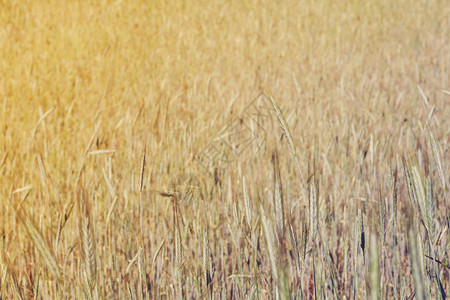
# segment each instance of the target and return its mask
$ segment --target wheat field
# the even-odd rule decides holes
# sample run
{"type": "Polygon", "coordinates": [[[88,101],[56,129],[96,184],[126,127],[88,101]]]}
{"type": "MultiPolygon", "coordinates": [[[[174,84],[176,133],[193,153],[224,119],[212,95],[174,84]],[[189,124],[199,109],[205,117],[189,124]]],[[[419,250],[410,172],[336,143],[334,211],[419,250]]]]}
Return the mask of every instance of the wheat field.
{"type": "Polygon", "coordinates": [[[450,4],[445,0],[292,1],[249,0],[199,1],[126,0],[108,1],[2,0],[0,10],[0,299],[444,299],[450,295],[450,201],[450,4]]]}

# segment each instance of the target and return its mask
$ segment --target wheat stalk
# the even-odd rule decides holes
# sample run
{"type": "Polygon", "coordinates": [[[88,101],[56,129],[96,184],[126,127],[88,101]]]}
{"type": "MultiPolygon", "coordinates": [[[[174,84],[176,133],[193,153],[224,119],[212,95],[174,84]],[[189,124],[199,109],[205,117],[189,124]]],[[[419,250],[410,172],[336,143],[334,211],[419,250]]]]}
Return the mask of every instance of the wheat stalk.
{"type": "Polygon", "coordinates": [[[272,273],[272,275],[277,282],[278,280],[278,261],[277,254],[275,236],[273,230],[270,220],[266,215],[265,211],[261,203],[260,206],[260,213],[264,231],[264,234],[266,241],[269,256],[269,260],[271,265],[272,273]]]}
{"type": "Polygon", "coordinates": [[[273,182],[274,180],[274,201],[276,229],[277,235],[280,242],[283,242],[284,238],[284,222],[285,224],[284,215],[284,209],[282,189],[281,180],[281,176],[280,172],[278,159],[278,155],[275,153],[273,156],[273,161],[274,177],[273,182]]]}
{"type": "Polygon", "coordinates": [[[79,227],[80,241],[82,253],[83,261],[85,268],[87,285],[92,293],[96,285],[97,277],[96,246],[95,241],[94,230],[92,225],[90,205],[88,200],[87,191],[81,190],[79,194],[78,205],[79,203],[79,227]]]}
{"type": "Polygon", "coordinates": [[[287,139],[290,150],[292,155],[293,155],[297,165],[300,175],[302,182],[302,186],[304,187],[305,186],[305,182],[298,159],[298,157],[293,140],[288,124],[285,119],[282,112],[271,91],[269,87],[269,97],[268,97],[271,102],[274,109],[282,130],[287,139]]]}
{"type": "Polygon", "coordinates": [[[442,150],[436,141],[431,131],[429,129],[428,133],[429,139],[429,143],[431,147],[433,157],[434,165],[436,169],[442,185],[445,194],[446,189],[446,185],[444,171],[442,166],[442,162],[441,157],[442,150]]]}
{"type": "Polygon", "coordinates": [[[378,300],[380,295],[379,294],[380,283],[379,272],[379,265],[378,252],[377,241],[376,237],[373,233],[371,236],[370,249],[370,298],[373,300],[378,300]]]}
{"type": "Polygon", "coordinates": [[[209,290],[210,297],[212,297],[213,288],[212,283],[211,267],[210,250],[209,241],[206,229],[203,234],[203,274],[205,282],[206,289],[209,290]]]}
{"type": "Polygon", "coordinates": [[[34,224],[30,218],[26,213],[22,213],[20,210],[16,210],[19,219],[26,229],[26,230],[34,245],[40,254],[44,261],[48,269],[52,275],[57,281],[61,280],[61,270],[57,262],[55,257],[47,243],[41,233],[34,224]]]}
{"type": "Polygon", "coordinates": [[[144,248],[141,246],[139,253],[138,262],[139,262],[138,266],[139,274],[139,291],[141,299],[143,299],[144,293],[147,297],[148,296],[148,292],[146,288],[147,281],[147,277],[146,266],[144,258],[144,248]],[[145,288],[145,292],[143,292],[144,287],[145,288]]]}
{"type": "MultiPolygon", "coordinates": [[[[442,150],[440,146],[436,141],[433,135],[430,130],[428,131],[429,135],[429,143],[431,146],[434,164],[435,168],[437,171],[443,190],[443,197],[445,198],[447,194],[447,189],[444,171],[444,169],[442,165],[442,161],[441,156],[442,150]]],[[[445,205],[445,210],[448,217],[450,213],[448,206],[448,200],[445,205]]]]}
{"type": "Polygon", "coordinates": [[[146,141],[142,151],[142,158],[140,170],[139,185],[139,219],[140,223],[141,239],[143,235],[143,218],[144,220],[143,211],[143,201],[142,196],[144,185],[144,175],[146,162],[146,158],[147,140],[146,141]]]}
{"type": "Polygon", "coordinates": [[[295,231],[293,227],[291,222],[289,220],[289,227],[292,241],[294,250],[295,259],[297,274],[297,276],[300,276],[300,271],[301,265],[300,258],[299,247],[295,231]]]}
{"type": "Polygon", "coordinates": [[[310,201],[309,206],[310,215],[309,213],[310,229],[310,234],[311,238],[310,239],[314,246],[316,239],[318,224],[318,207],[317,196],[316,187],[314,181],[312,181],[310,185],[310,190],[309,197],[310,201]]]}
{"type": "Polygon", "coordinates": [[[277,285],[276,286],[275,294],[277,299],[289,299],[290,295],[288,278],[280,256],[279,244],[277,244],[273,227],[272,222],[265,212],[261,203],[260,206],[260,213],[262,221],[263,226],[264,234],[266,241],[270,264],[271,265],[272,275],[277,285]]]}
{"type": "Polygon", "coordinates": [[[412,273],[415,285],[415,295],[418,300],[425,299],[424,293],[423,282],[422,283],[423,277],[423,269],[421,265],[421,258],[418,252],[418,243],[416,237],[416,235],[411,228],[408,237],[409,237],[408,241],[411,253],[410,257],[412,268],[412,273]]]}
{"type": "Polygon", "coordinates": [[[248,225],[249,225],[250,230],[251,232],[252,221],[252,217],[250,205],[250,200],[247,187],[246,180],[245,176],[243,176],[243,194],[245,209],[246,216],[248,225]]]}
{"type": "Polygon", "coordinates": [[[411,162],[409,166],[412,182],[414,194],[418,204],[421,217],[424,225],[430,238],[430,241],[434,241],[434,219],[431,213],[430,208],[433,204],[432,203],[432,199],[427,199],[426,194],[426,190],[424,186],[423,178],[419,169],[417,163],[413,163],[411,162]]]}

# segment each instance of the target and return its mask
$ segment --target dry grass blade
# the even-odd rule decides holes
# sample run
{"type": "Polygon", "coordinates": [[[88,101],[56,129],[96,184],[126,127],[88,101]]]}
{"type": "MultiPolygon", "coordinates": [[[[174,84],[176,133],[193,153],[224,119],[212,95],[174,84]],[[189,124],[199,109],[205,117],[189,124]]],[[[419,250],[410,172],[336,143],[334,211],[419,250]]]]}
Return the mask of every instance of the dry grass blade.
{"type": "Polygon", "coordinates": [[[8,150],[3,156],[3,157],[0,161],[0,170],[1,170],[3,166],[4,166],[9,155],[9,154],[8,150]]]}
{"type": "Polygon", "coordinates": [[[140,170],[139,181],[139,214],[140,228],[141,236],[143,236],[143,223],[144,219],[143,212],[143,203],[142,194],[144,186],[144,176],[146,161],[146,153],[147,141],[146,141],[142,151],[142,158],[140,170]]]}
{"type": "Polygon", "coordinates": [[[107,230],[110,219],[114,209],[118,200],[118,198],[113,187],[108,175],[107,175],[105,170],[103,168],[102,170],[103,176],[107,185],[108,190],[110,195],[113,200],[113,202],[111,205],[107,215],[106,221],[105,230],[107,230]]]}
{"type": "Polygon", "coordinates": [[[89,155],[89,151],[92,145],[93,144],[96,137],[97,136],[100,125],[101,124],[97,123],[94,129],[94,131],[92,135],[87,144],[83,153],[84,158],[85,158],[89,155]]]}
{"type": "Polygon", "coordinates": [[[33,130],[32,137],[33,135],[33,139],[35,137],[37,130],[39,127],[39,126],[50,113],[53,112],[54,108],[53,106],[51,109],[50,109],[42,115],[36,124],[33,130]]]}
{"type": "Polygon", "coordinates": [[[110,178],[109,177],[104,169],[102,169],[102,173],[104,178],[107,185],[108,190],[112,199],[114,199],[116,198],[116,194],[111,182],[110,178]]]}
{"type": "Polygon", "coordinates": [[[96,155],[109,154],[113,154],[117,151],[114,149],[104,149],[100,150],[96,150],[89,152],[89,155],[95,156],[96,155]]]}
{"type": "Polygon", "coordinates": [[[19,188],[13,191],[12,193],[14,194],[23,193],[21,192],[26,192],[30,191],[33,187],[32,185],[28,185],[26,186],[25,186],[21,188],[19,188]]]}
{"type": "Polygon", "coordinates": [[[143,148],[142,153],[142,157],[140,170],[139,183],[139,191],[141,192],[143,191],[144,183],[144,176],[146,161],[146,154],[147,142],[146,142],[143,148]]]}
{"type": "Polygon", "coordinates": [[[113,203],[112,203],[107,215],[105,229],[107,230],[109,222],[110,222],[110,219],[114,209],[118,200],[117,196],[115,199],[114,197],[113,203]]]}
{"type": "Polygon", "coordinates": [[[156,260],[163,247],[165,243],[165,240],[163,240],[160,244],[156,252],[153,257],[152,262],[152,267],[153,269],[156,260]]]}
{"type": "Polygon", "coordinates": [[[137,261],[140,254],[140,250],[131,260],[126,268],[126,272],[127,274],[130,273],[131,270],[133,266],[137,261]]]}

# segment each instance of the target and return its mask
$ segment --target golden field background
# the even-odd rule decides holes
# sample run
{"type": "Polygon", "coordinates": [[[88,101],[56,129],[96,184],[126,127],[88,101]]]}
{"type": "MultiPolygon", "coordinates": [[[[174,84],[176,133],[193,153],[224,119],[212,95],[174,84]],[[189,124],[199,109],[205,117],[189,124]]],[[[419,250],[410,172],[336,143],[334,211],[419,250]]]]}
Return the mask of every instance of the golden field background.
{"type": "Polygon", "coordinates": [[[197,1],[0,1],[0,227],[2,234],[0,251],[0,299],[18,298],[209,299],[364,299],[370,298],[420,299],[449,296],[449,246],[450,39],[450,7],[447,1],[197,1]],[[234,120],[248,121],[245,108],[255,99],[265,101],[271,113],[263,131],[258,131],[259,148],[253,142],[229,163],[202,167],[198,158],[211,143],[216,143],[234,120]],[[293,155],[280,119],[288,125],[297,156],[293,155]],[[285,116],[276,115],[275,100],[285,116]]]}

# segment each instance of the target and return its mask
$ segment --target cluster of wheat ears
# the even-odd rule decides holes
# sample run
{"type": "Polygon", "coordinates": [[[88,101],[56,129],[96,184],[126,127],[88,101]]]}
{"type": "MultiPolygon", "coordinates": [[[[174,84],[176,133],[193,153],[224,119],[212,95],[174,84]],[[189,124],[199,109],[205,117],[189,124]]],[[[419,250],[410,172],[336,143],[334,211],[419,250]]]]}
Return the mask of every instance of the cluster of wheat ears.
{"type": "Polygon", "coordinates": [[[449,201],[450,169],[450,12],[447,0],[293,1],[169,1],[69,1],[0,1],[0,299],[446,299],[450,294],[450,205],[449,201]],[[264,120],[257,128],[249,109],[262,109],[264,120]],[[232,129],[251,139],[233,140],[232,129]]]}

